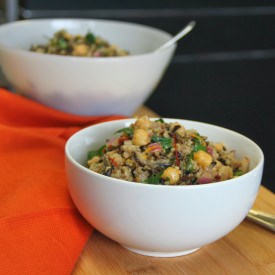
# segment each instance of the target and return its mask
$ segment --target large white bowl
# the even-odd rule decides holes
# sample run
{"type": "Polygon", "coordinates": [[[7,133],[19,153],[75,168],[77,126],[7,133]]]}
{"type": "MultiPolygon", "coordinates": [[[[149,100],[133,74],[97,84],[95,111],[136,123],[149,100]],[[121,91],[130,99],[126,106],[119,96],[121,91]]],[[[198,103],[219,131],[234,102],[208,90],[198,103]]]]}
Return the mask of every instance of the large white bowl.
{"type": "Polygon", "coordinates": [[[199,133],[208,137],[210,141],[224,142],[228,149],[237,149],[237,157],[248,156],[251,161],[251,170],[245,175],[226,181],[201,185],[185,186],[169,186],[134,183],[108,177],[94,172],[84,167],[88,151],[97,148],[103,144],[105,139],[121,128],[129,126],[134,120],[128,119],[104,123],[89,127],[78,132],[69,139],[66,145],[66,168],[70,193],[75,204],[84,217],[99,231],[128,249],[140,254],[163,257],[172,257],[191,253],[203,246],[221,238],[235,228],[243,221],[256,198],[261,180],[263,169],[264,157],[262,151],[253,141],[242,135],[227,129],[216,126],[198,122],[174,119],[164,119],[168,122],[178,121],[188,129],[197,129],[199,133]]]}
{"type": "Polygon", "coordinates": [[[28,20],[0,25],[0,60],[3,72],[8,80],[18,92],[51,107],[67,112],[82,115],[92,115],[115,114],[131,115],[147,99],[157,86],[170,62],[176,47],[175,45],[161,52],[153,52],[156,48],[163,44],[171,38],[170,34],[161,30],[147,26],[131,23],[107,20],[71,19],[44,19],[40,20],[28,20]],[[88,30],[110,42],[130,51],[131,55],[126,57],[92,58],[82,57],[62,56],[36,53],[28,51],[31,45],[39,43],[46,44],[46,37],[50,37],[59,29],[64,29],[73,34],[86,34],[88,30]]]}

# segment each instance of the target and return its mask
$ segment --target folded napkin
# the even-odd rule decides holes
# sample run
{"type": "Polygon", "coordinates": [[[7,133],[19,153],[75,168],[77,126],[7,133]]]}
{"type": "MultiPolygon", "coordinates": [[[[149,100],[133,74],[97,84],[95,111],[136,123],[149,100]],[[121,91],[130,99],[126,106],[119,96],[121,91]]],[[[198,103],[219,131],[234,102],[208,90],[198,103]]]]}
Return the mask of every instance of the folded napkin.
{"type": "Polygon", "coordinates": [[[76,209],[68,192],[64,167],[64,147],[67,139],[76,131],[85,126],[109,120],[122,118],[122,116],[76,116],[57,111],[0,88],[0,274],[70,274],[76,262],[92,231],[92,227],[83,219],[76,209]]]}

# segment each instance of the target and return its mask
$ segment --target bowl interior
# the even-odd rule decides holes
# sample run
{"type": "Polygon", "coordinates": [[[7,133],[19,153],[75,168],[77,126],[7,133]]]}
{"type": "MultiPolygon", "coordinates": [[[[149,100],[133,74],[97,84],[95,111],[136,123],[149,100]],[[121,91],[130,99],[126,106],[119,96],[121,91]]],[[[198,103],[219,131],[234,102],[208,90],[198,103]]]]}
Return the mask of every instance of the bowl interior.
{"type": "MultiPolygon", "coordinates": [[[[207,136],[209,141],[218,142],[223,142],[226,146],[228,150],[236,150],[236,157],[239,158],[246,156],[250,158],[250,170],[252,170],[263,162],[264,157],[262,151],[257,144],[248,138],[238,133],[225,128],[205,123],[185,120],[164,118],[165,122],[179,122],[187,129],[195,129],[202,135],[207,136]]],[[[67,155],[78,165],[83,166],[87,159],[87,152],[90,150],[94,150],[103,145],[106,139],[119,129],[127,127],[136,120],[134,119],[121,120],[108,122],[89,127],[80,131],[74,135],[68,140],[66,148],[67,155]]]]}
{"type": "Polygon", "coordinates": [[[111,43],[129,51],[133,55],[149,53],[169,40],[172,36],[167,32],[151,27],[133,23],[108,20],[92,19],[35,19],[31,20],[18,21],[13,23],[5,24],[0,27],[0,44],[10,47],[28,50],[32,44],[45,44],[50,36],[51,38],[55,32],[65,28],[69,33],[85,35],[88,31],[93,32],[96,36],[100,36],[111,43]]]}

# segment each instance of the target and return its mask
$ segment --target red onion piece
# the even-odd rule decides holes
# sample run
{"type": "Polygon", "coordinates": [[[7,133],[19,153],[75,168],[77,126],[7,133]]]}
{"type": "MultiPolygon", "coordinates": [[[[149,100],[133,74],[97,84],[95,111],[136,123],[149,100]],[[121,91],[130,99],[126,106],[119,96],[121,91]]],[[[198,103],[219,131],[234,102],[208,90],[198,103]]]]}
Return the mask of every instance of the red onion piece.
{"type": "Polygon", "coordinates": [[[197,183],[200,184],[206,184],[214,182],[213,181],[213,179],[208,177],[203,176],[199,178],[198,177],[197,183]]]}

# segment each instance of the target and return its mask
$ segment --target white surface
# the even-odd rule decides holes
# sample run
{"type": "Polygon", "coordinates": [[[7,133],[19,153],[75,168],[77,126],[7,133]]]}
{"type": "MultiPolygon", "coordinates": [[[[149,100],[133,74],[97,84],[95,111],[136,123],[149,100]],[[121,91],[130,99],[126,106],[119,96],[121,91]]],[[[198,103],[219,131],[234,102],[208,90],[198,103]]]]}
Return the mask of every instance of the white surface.
{"type": "Polygon", "coordinates": [[[192,121],[165,119],[166,122],[179,121],[188,129],[197,129],[202,136],[208,136],[209,141],[224,142],[228,149],[236,149],[239,156],[248,156],[251,161],[251,171],[240,177],[222,182],[209,184],[188,186],[169,186],[134,183],[107,177],[96,173],[84,167],[88,151],[103,145],[105,140],[117,130],[127,126],[135,120],[122,120],[104,123],[89,127],[73,135],[66,144],[66,168],[70,193],[77,207],[82,214],[97,230],[131,250],[141,254],[162,257],[169,257],[186,254],[200,247],[215,241],[224,236],[236,227],[245,218],[257,195],[262,175],[264,158],[261,149],[251,140],[235,132],[219,127],[192,121]]]}
{"type": "Polygon", "coordinates": [[[41,20],[28,20],[5,24],[0,26],[0,62],[5,76],[17,91],[41,103],[66,112],[83,115],[95,115],[116,114],[131,115],[149,96],[155,89],[162,77],[174,53],[176,45],[172,46],[164,51],[158,52],[152,52],[167,41],[173,36],[161,30],[137,24],[104,20],[72,19],[43,19],[41,20]],[[59,29],[64,29],[73,34],[79,33],[83,35],[90,31],[123,48],[130,51],[131,55],[126,57],[96,58],[61,56],[35,53],[28,51],[31,44],[46,43],[46,37],[50,37],[59,29]]]}

